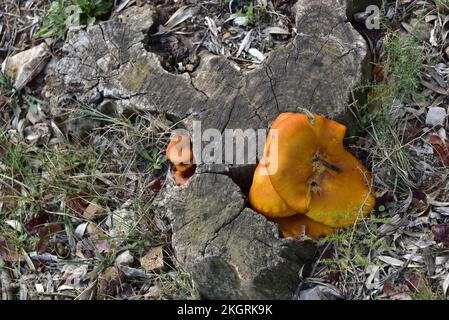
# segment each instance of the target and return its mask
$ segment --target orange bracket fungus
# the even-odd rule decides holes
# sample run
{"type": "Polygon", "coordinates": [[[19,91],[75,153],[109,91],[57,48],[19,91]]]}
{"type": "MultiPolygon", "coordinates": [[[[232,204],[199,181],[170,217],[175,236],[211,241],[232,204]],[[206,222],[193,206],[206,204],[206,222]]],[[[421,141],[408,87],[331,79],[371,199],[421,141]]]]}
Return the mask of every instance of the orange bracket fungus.
{"type": "Polygon", "coordinates": [[[173,165],[173,169],[172,171],[175,182],[179,185],[185,185],[188,181],[195,171],[195,166],[193,162],[193,154],[191,141],[189,136],[185,135],[179,135],[172,139],[167,147],[166,152],[167,159],[170,160],[173,165]]]}
{"type": "Polygon", "coordinates": [[[358,159],[344,149],[343,142],[347,127],[337,122],[318,115],[283,113],[274,122],[267,138],[263,157],[256,169],[249,195],[250,202],[254,209],[279,225],[284,237],[298,237],[305,234],[314,238],[332,234],[335,228],[342,228],[352,226],[359,217],[368,215],[373,209],[375,204],[374,190],[370,185],[372,176],[358,159]]]}

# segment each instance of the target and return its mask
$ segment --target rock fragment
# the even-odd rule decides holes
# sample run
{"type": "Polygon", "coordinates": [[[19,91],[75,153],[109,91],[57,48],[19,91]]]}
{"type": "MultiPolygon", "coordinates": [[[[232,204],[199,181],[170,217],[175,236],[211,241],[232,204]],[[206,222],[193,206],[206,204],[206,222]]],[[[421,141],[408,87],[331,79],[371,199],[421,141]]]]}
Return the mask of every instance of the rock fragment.
{"type": "Polygon", "coordinates": [[[2,72],[14,80],[13,86],[16,90],[20,90],[38,75],[44,68],[50,57],[50,52],[47,44],[44,42],[39,45],[30,49],[20,52],[13,56],[7,58],[2,64],[2,72]]]}
{"type": "Polygon", "coordinates": [[[440,126],[444,125],[446,120],[447,114],[446,109],[441,107],[430,107],[428,111],[426,118],[426,125],[432,127],[440,126]]]}

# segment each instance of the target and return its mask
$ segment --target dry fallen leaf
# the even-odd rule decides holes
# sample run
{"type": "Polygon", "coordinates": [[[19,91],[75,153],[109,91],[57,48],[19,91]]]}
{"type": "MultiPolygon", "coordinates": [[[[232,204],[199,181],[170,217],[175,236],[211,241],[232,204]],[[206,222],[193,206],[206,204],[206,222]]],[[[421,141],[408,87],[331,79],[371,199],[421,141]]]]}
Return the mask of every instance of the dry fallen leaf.
{"type": "Polygon", "coordinates": [[[250,48],[253,38],[252,36],[253,30],[249,30],[251,31],[248,31],[241,43],[237,52],[236,57],[239,57],[243,51],[247,51],[250,48]]]}
{"type": "Polygon", "coordinates": [[[267,34],[285,35],[290,35],[290,33],[287,29],[275,26],[271,26],[273,27],[268,27],[263,30],[263,33],[269,35],[267,34]]]}
{"type": "Polygon", "coordinates": [[[448,273],[445,279],[442,284],[444,294],[446,295],[448,294],[449,284],[449,275],[448,273]]]}
{"type": "Polygon", "coordinates": [[[436,241],[445,245],[449,245],[449,224],[438,224],[440,225],[436,225],[432,226],[432,232],[434,236],[436,241]]]}
{"type": "Polygon", "coordinates": [[[20,195],[20,191],[12,188],[6,185],[4,185],[0,191],[0,206],[1,204],[7,209],[12,209],[17,208],[18,204],[18,199],[19,199],[18,195],[20,195]]]}
{"type": "Polygon", "coordinates": [[[79,289],[79,288],[83,287],[82,282],[88,271],[88,265],[84,264],[80,265],[75,265],[67,264],[66,266],[65,264],[61,270],[62,274],[63,272],[62,278],[65,280],[64,285],[69,286],[73,288],[79,289]]]}
{"type": "Polygon", "coordinates": [[[101,206],[95,203],[91,202],[86,208],[83,213],[83,217],[88,220],[94,220],[99,219],[105,216],[106,214],[106,210],[101,206]]]}
{"type": "Polygon", "coordinates": [[[79,216],[82,216],[89,203],[86,199],[87,197],[87,193],[83,192],[77,192],[79,193],[72,194],[66,197],[65,201],[67,207],[79,216]]]}
{"type": "Polygon", "coordinates": [[[37,243],[35,247],[35,251],[39,253],[43,253],[47,251],[50,238],[51,235],[59,232],[63,230],[62,226],[59,224],[48,224],[40,229],[38,233],[39,237],[39,241],[37,243]]]}
{"type": "Polygon", "coordinates": [[[164,260],[163,249],[162,245],[157,247],[151,248],[140,260],[141,265],[144,270],[149,271],[156,271],[162,269],[164,266],[164,260]]]}
{"type": "Polygon", "coordinates": [[[6,97],[2,95],[0,95],[0,107],[1,107],[6,104],[8,100],[7,97],[6,97]]]}
{"type": "Polygon", "coordinates": [[[409,143],[420,135],[423,131],[424,130],[420,127],[414,126],[410,126],[406,128],[405,131],[403,135],[403,143],[405,144],[409,143]]]}
{"type": "Polygon", "coordinates": [[[69,196],[65,199],[67,207],[79,216],[84,218],[88,220],[97,220],[103,218],[107,213],[104,207],[95,202],[95,200],[90,200],[88,194],[84,192],[79,192],[69,196]]]}
{"type": "Polygon", "coordinates": [[[427,88],[439,94],[444,95],[448,95],[448,90],[440,87],[440,86],[437,85],[427,81],[423,80],[420,82],[427,88]]]}
{"type": "Polygon", "coordinates": [[[108,252],[111,250],[111,245],[109,240],[109,236],[103,231],[95,225],[91,223],[89,223],[86,228],[86,232],[88,235],[88,237],[92,242],[99,253],[103,253],[108,252]]]}
{"type": "Polygon", "coordinates": [[[429,137],[429,142],[432,146],[434,151],[434,154],[439,158],[443,165],[448,166],[449,166],[449,143],[448,141],[444,141],[437,135],[433,135],[429,137]]]}
{"type": "Polygon", "coordinates": [[[26,222],[24,226],[26,231],[29,235],[34,235],[38,233],[40,229],[48,220],[48,213],[44,212],[39,214],[36,217],[32,218],[26,222]]]}
{"type": "Polygon", "coordinates": [[[413,300],[413,299],[409,294],[405,293],[398,293],[396,294],[395,294],[389,297],[391,301],[392,300],[413,300]]]}
{"type": "Polygon", "coordinates": [[[21,254],[15,249],[15,247],[7,243],[5,238],[4,237],[0,235],[0,256],[4,261],[11,262],[19,262],[24,259],[23,258],[21,254]]]}
{"type": "Polygon", "coordinates": [[[29,126],[24,129],[24,133],[25,139],[29,142],[42,142],[44,138],[48,139],[50,135],[50,131],[49,126],[45,123],[38,123],[38,124],[31,126],[29,126]]]}
{"type": "Polygon", "coordinates": [[[377,258],[382,261],[392,266],[397,266],[402,267],[404,264],[404,262],[400,260],[389,256],[379,255],[377,258]]]}
{"type": "Polygon", "coordinates": [[[266,57],[265,57],[263,53],[258,50],[254,48],[250,48],[248,51],[248,53],[256,58],[261,62],[265,60],[266,57]]]}
{"type": "Polygon", "coordinates": [[[412,298],[410,295],[410,291],[409,287],[405,284],[401,284],[397,286],[396,286],[391,282],[385,282],[385,283],[382,290],[383,292],[383,298],[387,298],[391,300],[412,300],[412,298]]]}
{"type": "Polygon", "coordinates": [[[109,267],[100,274],[98,278],[97,287],[97,295],[98,299],[107,299],[114,296],[117,293],[122,281],[124,280],[124,275],[118,268],[114,267],[109,267]]]}
{"type": "Polygon", "coordinates": [[[173,14],[165,24],[165,29],[164,31],[168,33],[172,31],[180,24],[194,16],[198,10],[198,8],[197,7],[187,6],[182,6],[174,13],[173,14]]]}

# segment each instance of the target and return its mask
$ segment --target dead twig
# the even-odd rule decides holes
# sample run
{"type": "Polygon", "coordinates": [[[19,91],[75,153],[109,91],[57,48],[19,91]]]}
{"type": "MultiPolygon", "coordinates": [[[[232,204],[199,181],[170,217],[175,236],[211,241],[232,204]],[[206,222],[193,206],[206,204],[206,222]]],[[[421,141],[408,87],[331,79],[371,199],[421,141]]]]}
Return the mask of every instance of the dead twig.
{"type": "Polygon", "coordinates": [[[5,262],[1,256],[0,259],[0,281],[2,297],[2,300],[11,300],[13,299],[13,295],[11,282],[11,278],[8,270],[7,270],[5,262]]]}

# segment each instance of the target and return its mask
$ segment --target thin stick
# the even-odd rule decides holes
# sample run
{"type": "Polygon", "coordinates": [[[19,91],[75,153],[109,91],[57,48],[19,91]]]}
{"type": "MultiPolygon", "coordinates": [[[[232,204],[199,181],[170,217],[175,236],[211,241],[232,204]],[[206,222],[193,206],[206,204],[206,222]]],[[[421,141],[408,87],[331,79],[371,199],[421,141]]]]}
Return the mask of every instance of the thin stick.
{"type": "Polygon", "coordinates": [[[1,286],[2,300],[12,300],[13,296],[12,292],[11,279],[9,273],[5,267],[5,262],[1,256],[0,257],[0,280],[1,286]]]}

